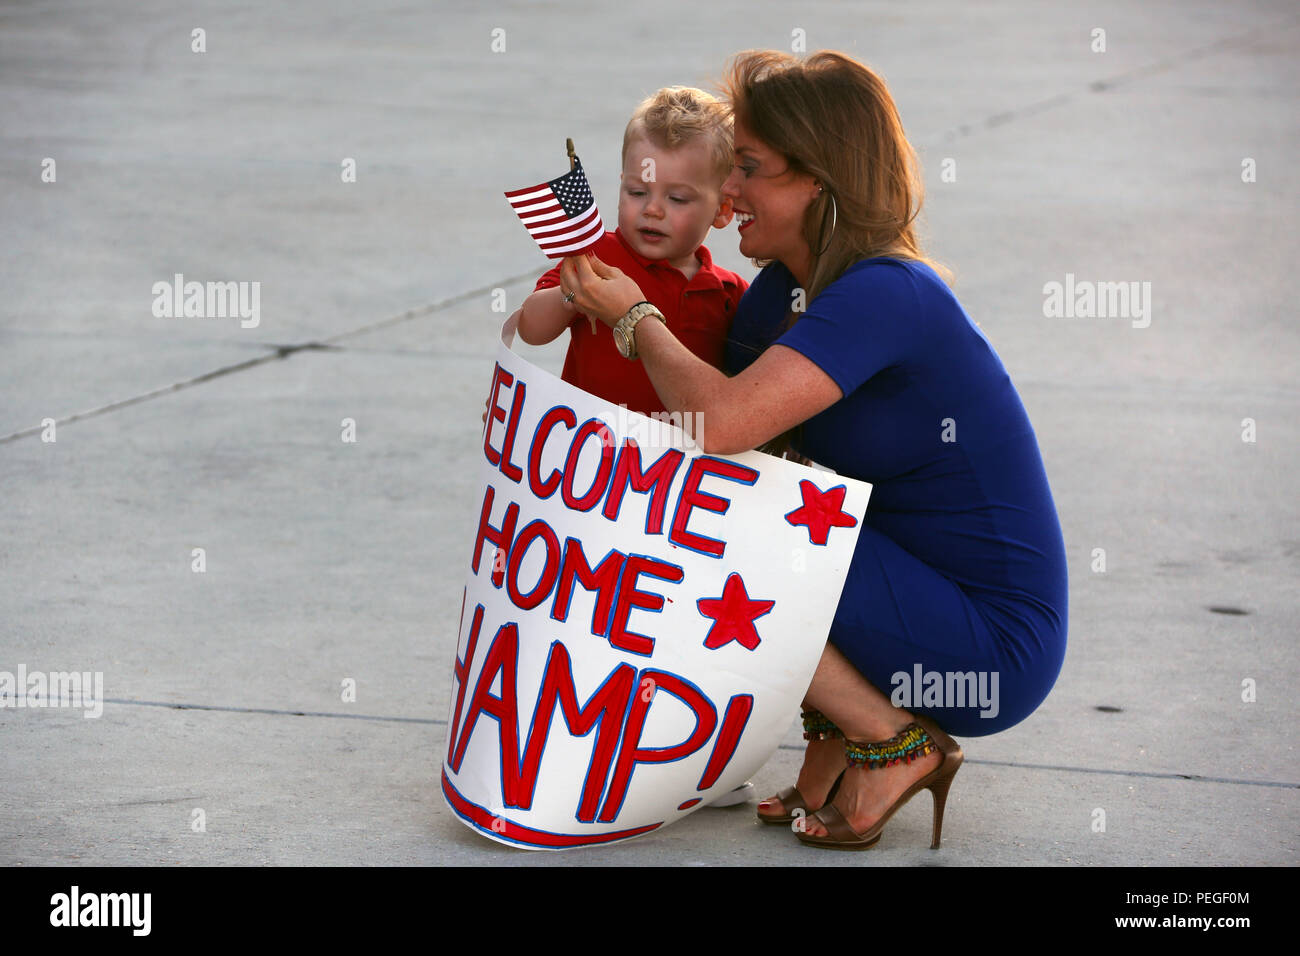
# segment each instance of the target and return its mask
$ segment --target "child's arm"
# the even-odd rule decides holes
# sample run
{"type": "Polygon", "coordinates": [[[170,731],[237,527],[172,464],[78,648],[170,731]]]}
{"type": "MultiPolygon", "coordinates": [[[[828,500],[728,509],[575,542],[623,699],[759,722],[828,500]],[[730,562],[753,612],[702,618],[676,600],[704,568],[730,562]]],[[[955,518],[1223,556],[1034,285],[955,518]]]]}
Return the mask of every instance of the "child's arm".
{"type": "Polygon", "coordinates": [[[576,310],[569,302],[564,301],[562,289],[558,285],[531,293],[524,301],[518,322],[518,334],[525,343],[536,346],[546,344],[554,340],[568,328],[576,310]]]}

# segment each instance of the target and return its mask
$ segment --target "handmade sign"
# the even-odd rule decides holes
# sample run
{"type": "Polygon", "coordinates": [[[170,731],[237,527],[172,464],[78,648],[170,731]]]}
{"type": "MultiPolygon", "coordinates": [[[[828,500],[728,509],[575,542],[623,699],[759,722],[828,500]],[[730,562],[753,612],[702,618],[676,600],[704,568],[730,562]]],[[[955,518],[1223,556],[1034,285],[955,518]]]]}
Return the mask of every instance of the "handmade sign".
{"type": "Polygon", "coordinates": [[[703,454],[696,443],[709,423],[697,421],[694,442],[676,421],[657,421],[596,398],[531,365],[509,349],[515,325],[507,323],[493,376],[482,446],[482,479],[458,638],[442,777],[444,797],[463,822],[494,840],[527,848],[556,849],[624,840],[670,824],[747,780],[770,757],[795,716],[824,646],[867,504],[871,486],[755,452],[732,456],[703,454]]]}

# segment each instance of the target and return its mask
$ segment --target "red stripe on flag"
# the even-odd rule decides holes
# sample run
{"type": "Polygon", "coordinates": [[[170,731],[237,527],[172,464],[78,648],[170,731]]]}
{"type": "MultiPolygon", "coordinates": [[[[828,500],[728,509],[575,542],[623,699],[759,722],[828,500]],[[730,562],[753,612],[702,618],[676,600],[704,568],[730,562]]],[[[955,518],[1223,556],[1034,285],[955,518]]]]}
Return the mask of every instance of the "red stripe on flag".
{"type": "Polygon", "coordinates": [[[580,162],[575,158],[573,169],[566,175],[530,188],[507,191],[505,195],[527,230],[547,257],[554,259],[580,253],[590,248],[604,233],[604,225],[580,162]],[[566,212],[566,202],[569,209],[578,209],[571,215],[566,212]]]}

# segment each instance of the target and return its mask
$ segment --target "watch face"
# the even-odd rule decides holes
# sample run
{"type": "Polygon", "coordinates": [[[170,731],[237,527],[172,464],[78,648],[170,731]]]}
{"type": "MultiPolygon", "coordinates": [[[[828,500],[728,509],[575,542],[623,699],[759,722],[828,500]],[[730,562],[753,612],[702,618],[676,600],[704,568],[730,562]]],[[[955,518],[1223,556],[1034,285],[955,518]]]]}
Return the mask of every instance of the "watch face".
{"type": "Polygon", "coordinates": [[[629,351],[627,338],[624,332],[621,328],[615,327],[613,330],[613,335],[616,345],[620,352],[624,357],[628,357],[629,351]]]}

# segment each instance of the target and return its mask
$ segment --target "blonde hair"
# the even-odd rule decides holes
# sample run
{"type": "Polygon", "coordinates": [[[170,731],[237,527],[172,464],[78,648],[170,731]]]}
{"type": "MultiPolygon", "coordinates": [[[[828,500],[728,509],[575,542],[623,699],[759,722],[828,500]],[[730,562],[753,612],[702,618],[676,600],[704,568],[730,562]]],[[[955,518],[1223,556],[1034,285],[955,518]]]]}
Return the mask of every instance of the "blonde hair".
{"type": "Polygon", "coordinates": [[[923,254],[914,226],[923,200],[923,185],[915,151],[907,139],[892,96],[882,78],[866,66],[842,53],[822,50],[803,59],[779,51],[748,51],[735,55],[723,84],[734,117],[769,147],[784,155],[794,170],[812,175],[824,188],[806,211],[802,234],[813,256],[806,298],[810,301],[861,259],[884,256],[924,262],[949,281],[952,273],[923,254]]]}
{"type": "Polygon", "coordinates": [[[726,103],[698,88],[676,86],[663,88],[641,102],[634,112],[626,128],[623,141],[622,158],[625,163],[629,146],[635,138],[642,137],[663,149],[673,149],[698,140],[706,140],[719,186],[730,174],[734,161],[731,113],[726,103]]]}

